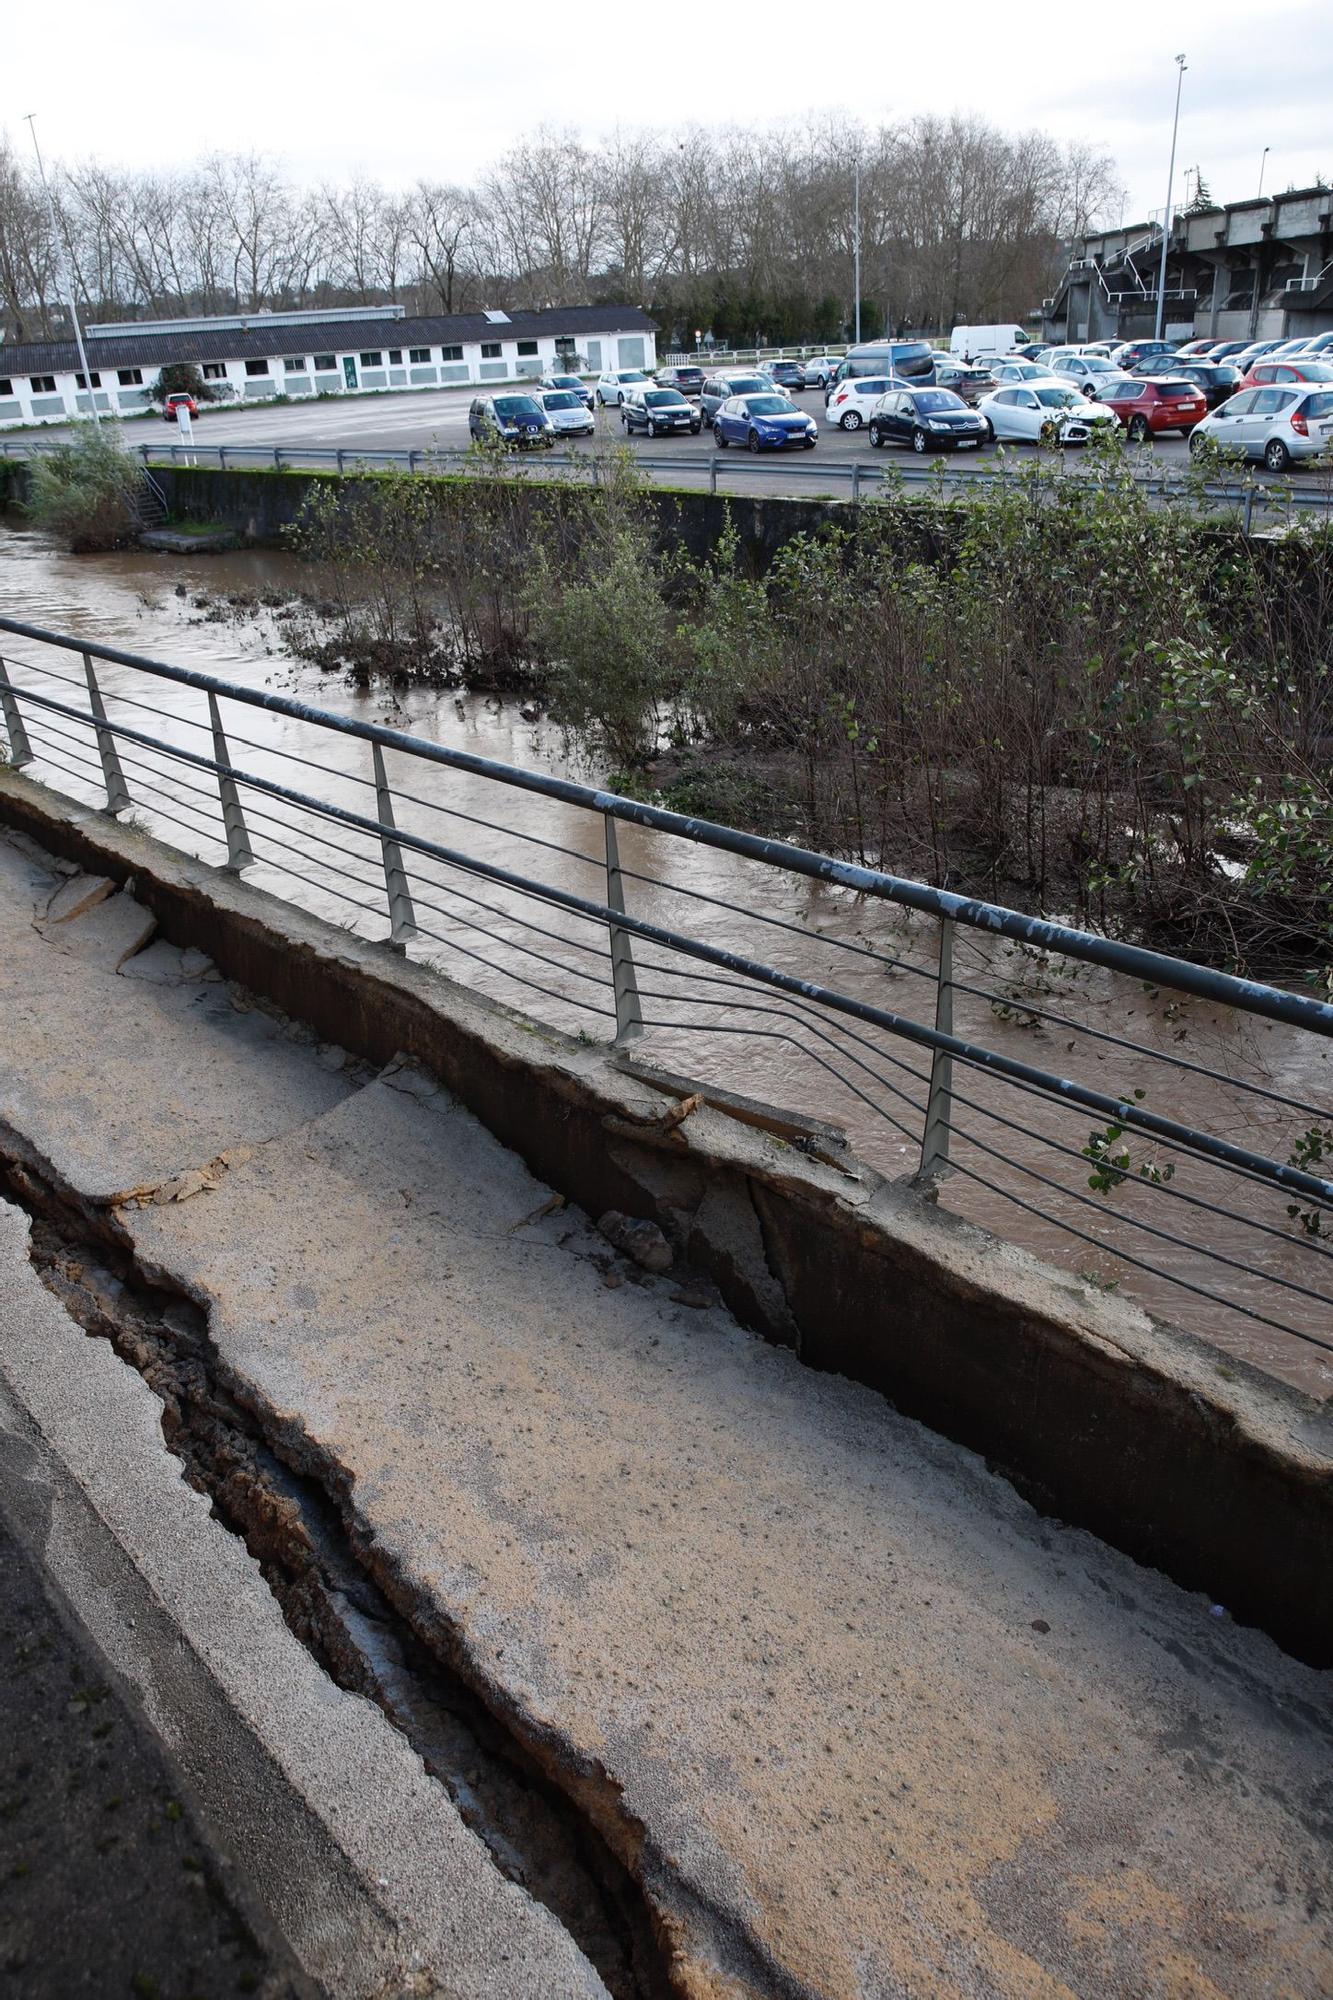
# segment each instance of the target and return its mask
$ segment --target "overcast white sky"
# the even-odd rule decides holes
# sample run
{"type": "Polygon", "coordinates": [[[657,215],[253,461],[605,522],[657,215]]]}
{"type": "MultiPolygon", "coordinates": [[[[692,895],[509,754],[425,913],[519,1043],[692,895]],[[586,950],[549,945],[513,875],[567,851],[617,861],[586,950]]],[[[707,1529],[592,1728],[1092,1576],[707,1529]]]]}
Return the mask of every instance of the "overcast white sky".
{"type": "Polygon", "coordinates": [[[1161,0],[1150,8],[996,9],[992,0],[951,0],[938,65],[922,59],[932,40],[929,11],[907,10],[918,33],[886,7],[820,8],[799,0],[706,13],[746,55],[717,66],[691,45],[690,9],[667,10],[662,80],[645,88],[638,60],[655,40],[651,16],[616,7],[570,10],[576,25],[557,29],[558,0],[511,0],[490,10],[434,0],[283,5],[276,0],[223,0],[217,7],[117,11],[74,0],[50,16],[31,6],[10,9],[0,69],[0,124],[18,147],[29,144],[24,115],[35,110],[47,158],[93,156],[126,165],[182,163],[209,149],[261,149],[281,156],[297,179],[341,178],[358,169],[394,185],[426,177],[468,181],[522,134],[543,122],[597,136],[619,126],[766,124],[840,108],[873,123],[925,112],[976,111],[1009,130],[1035,126],[1105,146],[1117,159],[1131,221],[1163,205],[1178,49],[1187,53],[1176,182],[1196,163],[1218,202],[1255,194],[1263,147],[1270,146],[1263,192],[1333,177],[1333,0],[1161,0]]]}

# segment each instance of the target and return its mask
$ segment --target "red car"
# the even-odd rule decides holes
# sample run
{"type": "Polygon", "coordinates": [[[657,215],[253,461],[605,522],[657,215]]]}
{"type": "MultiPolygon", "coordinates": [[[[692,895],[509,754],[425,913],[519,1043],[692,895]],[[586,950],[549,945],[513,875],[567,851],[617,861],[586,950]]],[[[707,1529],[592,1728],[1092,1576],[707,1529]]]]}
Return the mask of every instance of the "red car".
{"type": "Polygon", "coordinates": [[[1266,386],[1310,383],[1333,384],[1333,366],[1323,357],[1295,356],[1287,360],[1265,358],[1256,360],[1243,378],[1240,387],[1245,389],[1266,386]]]}
{"type": "Polygon", "coordinates": [[[1125,377],[1097,389],[1097,400],[1109,406],[1127,430],[1129,438],[1136,443],[1146,442],[1155,434],[1176,431],[1186,436],[1207,413],[1207,399],[1199,387],[1185,379],[1163,378],[1143,379],[1125,377]]]}
{"type": "Polygon", "coordinates": [[[195,398],[189,392],[171,392],[164,398],[163,418],[169,422],[175,422],[177,409],[184,408],[192,419],[198,416],[198,406],[195,398]]]}

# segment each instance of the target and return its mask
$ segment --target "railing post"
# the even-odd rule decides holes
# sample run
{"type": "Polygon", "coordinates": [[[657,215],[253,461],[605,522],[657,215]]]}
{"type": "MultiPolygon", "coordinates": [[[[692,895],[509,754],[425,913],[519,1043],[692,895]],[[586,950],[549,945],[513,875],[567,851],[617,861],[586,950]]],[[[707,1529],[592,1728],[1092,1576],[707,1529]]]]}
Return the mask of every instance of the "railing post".
{"type": "Polygon", "coordinates": [[[98,750],[107,797],[107,810],[114,815],[130,807],[132,803],[120,763],[114,735],[106,726],[106,713],[95,676],[91,654],[85,651],[83,655],[91,710],[95,720],[98,750]]]}
{"type": "Polygon", "coordinates": [[[9,741],[8,765],[12,768],[19,768],[33,761],[33,754],[19,708],[16,694],[9,680],[3,657],[0,657],[0,710],[3,714],[9,741]]]}
{"type": "Polygon", "coordinates": [[[407,456],[409,473],[416,473],[416,462],[418,454],[416,449],[409,449],[407,456]]]}
{"type": "Polygon", "coordinates": [[[1247,489],[1245,497],[1243,523],[1243,534],[1246,539],[1250,537],[1255,494],[1252,483],[1247,489]]]}
{"type": "Polygon", "coordinates": [[[226,448],[224,444],[217,447],[219,459],[219,469],[226,470],[226,448]]]}
{"type": "Polygon", "coordinates": [[[855,505],[860,502],[860,486],[861,466],[859,461],[854,461],[852,467],[852,500],[855,505]]]}
{"type": "Polygon", "coordinates": [[[344,453],[341,448],[336,451],[336,462],[337,472],[341,475],[344,471],[344,453]]]}
{"type": "MultiPolygon", "coordinates": [[[[951,1170],[949,1161],[952,1067],[952,1056],[936,1048],[932,1058],[918,1180],[933,1182],[951,1170]]],[[[940,919],[940,930],[935,1027],[940,1033],[953,1033],[952,977],[953,918],[940,919]]]]}
{"type": "Polygon", "coordinates": [[[208,702],[215,764],[219,766],[217,777],[228,852],[227,870],[238,873],[255,861],[235,781],[230,772],[230,758],[215,694],[209,691],[208,702]]]}
{"type": "Polygon", "coordinates": [[[709,488],[710,494],[717,495],[718,456],[716,448],[710,461],[709,488]]]}
{"type": "Polygon", "coordinates": [[[417,935],[412,899],[399,842],[393,837],[396,830],[391,795],[381,746],[376,741],[372,745],[377,803],[377,816],[381,829],[381,848],[390,922],[389,946],[396,951],[405,952],[407,940],[417,935]]]}
{"type": "MultiPolygon", "coordinates": [[[[616,1022],[616,1044],[641,1036],[644,1030],[630,935],[613,924],[609,927],[616,1022]]],[[[615,819],[610,813],[604,813],[607,906],[614,911],[624,915],[626,909],[615,819]]]]}

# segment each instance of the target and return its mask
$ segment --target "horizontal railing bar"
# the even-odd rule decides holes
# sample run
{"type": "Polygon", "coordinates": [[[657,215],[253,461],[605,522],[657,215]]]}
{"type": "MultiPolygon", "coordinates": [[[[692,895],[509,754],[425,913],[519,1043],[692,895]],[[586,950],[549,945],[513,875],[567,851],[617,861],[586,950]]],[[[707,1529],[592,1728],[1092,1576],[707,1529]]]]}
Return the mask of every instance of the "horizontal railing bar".
{"type": "MultiPolygon", "coordinates": [[[[461,467],[476,464],[467,447],[422,446],[407,450],[351,446],[331,447],[229,443],[220,445],[193,442],[186,444],[139,445],[136,449],[143,467],[152,463],[173,465],[211,455],[222,466],[227,458],[269,459],[286,471],[330,463],[350,477],[360,466],[399,465],[428,474],[432,466],[461,467]]],[[[770,467],[780,462],[795,479],[841,481],[853,486],[899,481],[910,486],[925,486],[939,481],[984,489],[1005,483],[1005,473],[984,468],[951,478],[941,465],[926,468],[909,461],[886,466],[877,461],[820,460],[813,463],[779,454],[768,460],[741,455],[723,460],[719,453],[702,460],[637,453],[635,462],[647,471],[704,476],[704,466],[716,466],[718,473],[764,477],[770,467]]],[[[1312,489],[1264,486],[1246,476],[1244,485],[1192,484],[1184,468],[1181,473],[1130,466],[1130,474],[1137,486],[1151,497],[1239,504],[1248,498],[1251,508],[1333,508],[1328,495],[1312,489]]],[[[590,454],[548,454],[512,462],[567,471],[594,471],[598,462],[590,454]]],[[[23,456],[60,449],[58,442],[0,440],[0,454],[23,456]]]]}
{"type": "MultiPolygon", "coordinates": [[[[1217,1003],[1333,1037],[1333,1005],[1112,939],[1104,938],[999,906],[615,794],[545,773],[505,764],[377,724],[324,711],[271,691],[242,687],[194,670],[177,667],[0,616],[0,630],[135,669],[443,765],[814,879],[1032,945],[1217,1003]]],[[[20,689],[24,700],[49,701],[33,689],[20,689]]]]}
{"type": "MultiPolygon", "coordinates": [[[[1096,1112],[1099,1116],[1173,1143],[1182,1149],[1322,1203],[1333,1204],[1333,1183],[1119,1099],[844,994],[717,947],[550,884],[539,884],[496,864],[462,854],[403,829],[388,829],[377,821],[178,747],[170,747],[171,756],[378,837],[390,832],[400,845],[596,922],[882,1028],[921,1047],[951,1055],[1044,1094],[1096,1112]]],[[[168,747],[127,725],[97,719],[96,728],[160,751],[168,747]]],[[[32,690],[23,690],[24,698],[69,717],[91,723],[89,716],[32,690]]]]}

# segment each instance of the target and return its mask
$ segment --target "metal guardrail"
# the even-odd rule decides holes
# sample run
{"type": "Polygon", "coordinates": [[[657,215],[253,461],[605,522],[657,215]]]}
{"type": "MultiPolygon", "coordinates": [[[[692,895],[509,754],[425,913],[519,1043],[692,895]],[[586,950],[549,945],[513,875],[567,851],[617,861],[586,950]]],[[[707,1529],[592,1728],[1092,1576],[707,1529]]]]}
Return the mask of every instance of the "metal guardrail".
{"type": "MultiPolygon", "coordinates": [[[[1006,471],[975,469],[952,479],[942,458],[929,466],[895,458],[888,462],[835,459],[811,460],[777,452],[767,456],[712,452],[705,461],[635,451],[635,463],[646,472],[679,478],[708,471],[707,490],[716,495],[721,478],[780,476],[810,485],[815,493],[841,486],[855,504],[874,486],[937,487],[941,481],[958,489],[985,491],[1008,483],[1006,471]]],[[[479,473],[478,457],[467,447],[417,447],[409,450],[236,444],[214,445],[191,443],[135,447],[143,465],[195,465],[204,460],[228,471],[249,463],[285,471],[332,469],[343,477],[381,468],[401,468],[415,474],[479,473]]],[[[1248,535],[1255,512],[1322,511],[1333,519],[1333,490],[1260,484],[1247,469],[1231,484],[1216,480],[1199,482],[1168,473],[1133,470],[1134,481],[1149,498],[1192,505],[1200,503],[1239,509],[1244,533],[1248,535]]],[[[505,462],[514,474],[549,471],[595,478],[599,461],[591,454],[550,451],[514,456],[505,462]]],[[[0,456],[22,457],[61,448],[56,442],[0,440],[0,456]]]]}
{"type": "Polygon", "coordinates": [[[1287,1089],[1230,1043],[1217,1063],[1124,1030],[1135,1008],[1058,1004],[1086,968],[1228,1011],[1229,1020],[1274,1022],[1318,1052],[1333,1034],[1332,1004],[530,769],[525,769],[192,670],[1,617],[0,704],[12,765],[73,783],[79,796],[113,814],[135,809],[169,840],[235,871],[254,869],[288,899],[334,910],[399,951],[444,952],[451,971],[551,1022],[627,1043],[650,1031],[670,1046],[743,1053],[751,1089],[756,1061],[777,1049],[800,1069],[821,1114],[844,1105],[892,1142],[927,1186],[949,1177],[1022,1217],[1017,1232],[1111,1255],[1152,1298],[1191,1305],[1209,1332],[1233,1320],[1333,1354],[1333,1180],[1311,1169],[1322,1157],[1300,1137],[1333,1127],[1333,1113],[1287,1089]],[[792,882],[802,879],[924,919],[934,951],[828,934],[779,913],[792,882]],[[1014,1052],[1023,1030],[1052,1034],[1077,1059],[1063,1075],[1014,1052]],[[243,732],[253,710],[282,722],[261,738],[243,732]],[[1176,1098],[1208,1102],[1210,1119],[1180,1116],[1176,1098]],[[526,796],[560,809],[534,821],[516,801],[526,796]],[[904,980],[903,1006],[885,1005],[884,982],[904,980]],[[964,1032],[963,1014],[979,1016],[988,1033],[964,1032]],[[1268,1148],[1238,1142],[1235,1132],[1263,1134],[1268,1148]],[[511,866],[510,843],[539,860],[511,866]],[[478,809],[497,786],[500,810],[478,809]],[[698,856],[731,857],[707,871],[698,856]]]}

